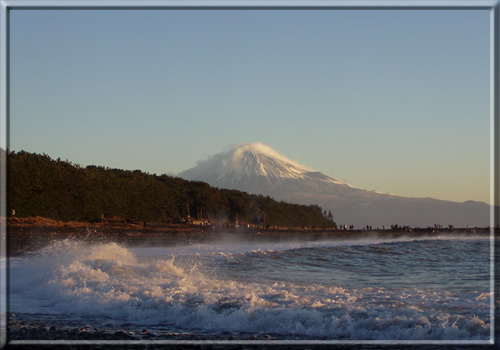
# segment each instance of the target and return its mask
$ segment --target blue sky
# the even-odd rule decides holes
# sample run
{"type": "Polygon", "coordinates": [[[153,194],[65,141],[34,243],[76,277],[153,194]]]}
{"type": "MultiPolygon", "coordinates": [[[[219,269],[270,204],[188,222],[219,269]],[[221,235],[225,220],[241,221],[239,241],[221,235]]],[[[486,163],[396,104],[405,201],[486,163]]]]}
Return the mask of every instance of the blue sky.
{"type": "Polygon", "coordinates": [[[488,10],[319,10],[12,10],[11,15],[10,42],[10,150],[44,153],[83,165],[94,164],[126,169],[140,169],[147,172],[175,174],[195,165],[197,161],[235,144],[260,141],[296,161],[362,188],[415,197],[430,197],[460,201],[473,199],[489,202],[490,117],[489,112],[489,15],[488,10]]]}

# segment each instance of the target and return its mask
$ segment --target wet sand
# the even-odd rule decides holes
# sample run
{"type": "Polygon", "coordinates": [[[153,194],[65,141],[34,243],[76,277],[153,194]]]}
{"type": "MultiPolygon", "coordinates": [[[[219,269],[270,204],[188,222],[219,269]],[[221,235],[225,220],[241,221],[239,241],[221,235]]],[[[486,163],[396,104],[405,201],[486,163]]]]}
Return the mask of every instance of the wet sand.
{"type": "MultiPolygon", "coordinates": [[[[157,349],[261,349],[343,349],[347,350],[356,349],[398,349],[407,348],[427,350],[436,349],[487,349],[495,347],[473,344],[465,344],[461,345],[451,344],[405,344],[404,340],[400,344],[375,340],[372,344],[366,342],[338,343],[321,343],[333,341],[330,339],[320,339],[311,337],[310,341],[303,338],[295,340],[291,339],[284,340],[272,334],[246,335],[238,334],[237,337],[229,332],[219,336],[206,336],[175,332],[152,332],[147,329],[129,331],[126,326],[117,331],[104,328],[100,329],[94,327],[89,324],[77,326],[60,324],[56,325],[34,320],[22,320],[14,314],[9,314],[8,329],[8,348],[25,349],[52,349],[56,348],[63,349],[157,349]]],[[[495,334],[498,334],[499,329],[497,325],[495,334]]]]}

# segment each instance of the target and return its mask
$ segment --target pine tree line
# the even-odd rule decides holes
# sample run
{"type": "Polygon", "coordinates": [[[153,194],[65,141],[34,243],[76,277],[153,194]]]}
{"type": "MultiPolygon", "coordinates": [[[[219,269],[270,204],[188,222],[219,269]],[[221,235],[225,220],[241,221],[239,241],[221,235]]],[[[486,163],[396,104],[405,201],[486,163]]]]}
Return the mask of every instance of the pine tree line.
{"type": "Polygon", "coordinates": [[[59,220],[69,220],[92,221],[107,217],[116,217],[132,220],[141,220],[176,223],[181,221],[189,215],[215,222],[234,222],[286,226],[331,227],[335,226],[331,212],[323,214],[322,209],[316,205],[307,206],[275,201],[268,196],[252,195],[240,191],[214,188],[203,182],[186,180],[168,175],[152,175],[138,170],[130,171],[97,166],[82,167],[65,160],[54,160],[45,154],[12,151],[7,153],[7,197],[9,211],[14,209],[17,217],[41,216],[59,220]]]}

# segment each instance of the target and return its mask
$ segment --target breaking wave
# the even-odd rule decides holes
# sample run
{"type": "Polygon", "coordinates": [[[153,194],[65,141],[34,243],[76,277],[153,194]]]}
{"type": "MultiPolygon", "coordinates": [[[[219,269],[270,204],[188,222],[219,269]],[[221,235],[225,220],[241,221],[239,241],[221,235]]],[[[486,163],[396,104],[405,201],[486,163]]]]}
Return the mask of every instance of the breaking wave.
{"type": "MultiPolygon", "coordinates": [[[[463,340],[488,339],[490,334],[489,306],[492,295],[486,291],[457,292],[453,290],[420,287],[402,288],[373,287],[357,288],[321,283],[300,283],[292,278],[270,279],[257,267],[272,263],[275,269],[282,264],[290,265],[290,250],[311,256],[324,266],[324,273],[328,275],[328,261],[322,261],[321,254],[315,257],[317,246],[311,246],[280,249],[275,246],[265,250],[247,249],[228,249],[214,252],[205,247],[169,249],[151,248],[129,249],[114,243],[94,245],[76,241],[66,240],[56,242],[33,255],[11,259],[10,290],[12,312],[48,314],[58,313],[78,317],[90,317],[101,323],[129,323],[138,327],[160,328],[165,327],[196,333],[219,334],[224,332],[266,334],[283,339],[358,339],[383,340],[394,339],[463,340]],[[244,264],[230,265],[230,261],[250,258],[255,260],[256,256],[264,260],[245,268],[244,264]],[[216,267],[227,263],[225,270],[216,267]]],[[[388,247],[374,245],[369,249],[383,249],[388,247]]]]}

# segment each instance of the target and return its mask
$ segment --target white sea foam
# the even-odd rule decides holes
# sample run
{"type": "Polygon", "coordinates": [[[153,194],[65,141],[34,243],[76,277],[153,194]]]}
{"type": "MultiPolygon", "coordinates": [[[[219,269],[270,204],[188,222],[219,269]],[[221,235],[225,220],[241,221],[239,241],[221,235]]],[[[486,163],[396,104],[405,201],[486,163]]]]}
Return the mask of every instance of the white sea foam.
{"type": "MultiPolygon", "coordinates": [[[[47,313],[60,312],[81,316],[109,318],[118,322],[131,322],[138,325],[168,325],[189,331],[270,333],[288,337],[322,337],[336,339],[489,339],[489,322],[486,311],[477,316],[479,310],[487,310],[490,296],[479,292],[462,295],[438,290],[369,288],[349,289],[338,286],[327,286],[319,284],[297,284],[285,282],[265,283],[219,279],[201,272],[197,265],[196,253],[190,259],[179,261],[177,252],[172,248],[168,251],[149,251],[145,248],[130,250],[116,244],[89,245],[81,242],[61,241],[40,251],[37,255],[14,259],[11,263],[11,311],[28,313],[37,312],[47,313]]],[[[216,250],[216,254],[242,254],[235,246],[225,250],[216,250]]],[[[194,252],[185,247],[180,255],[194,252]]],[[[206,246],[203,254],[210,254],[206,246]]],[[[244,249],[255,249],[252,245],[244,249]]],[[[283,248],[271,245],[274,249],[283,248]]]]}

